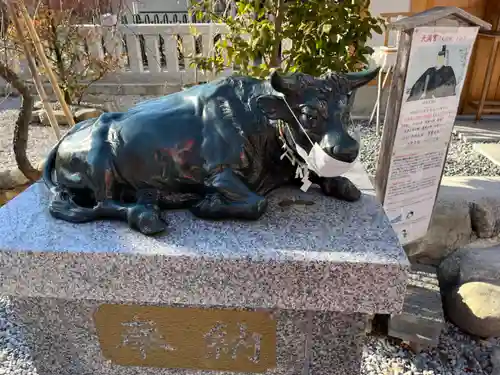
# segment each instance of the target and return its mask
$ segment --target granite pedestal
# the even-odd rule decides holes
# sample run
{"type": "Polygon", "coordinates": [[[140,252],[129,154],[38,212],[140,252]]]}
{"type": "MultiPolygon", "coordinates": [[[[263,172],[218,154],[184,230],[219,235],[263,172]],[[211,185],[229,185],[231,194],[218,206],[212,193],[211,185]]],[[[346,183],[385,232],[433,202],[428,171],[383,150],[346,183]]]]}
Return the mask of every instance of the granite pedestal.
{"type": "Polygon", "coordinates": [[[53,219],[47,211],[48,194],[42,182],[35,184],[0,210],[0,293],[12,296],[15,319],[22,323],[24,335],[40,375],[160,375],[187,374],[213,375],[232,372],[289,375],[358,375],[367,318],[374,313],[392,314],[401,311],[405,293],[408,261],[374,193],[366,174],[359,165],[347,175],[363,190],[363,199],[352,204],[324,196],[313,188],[307,194],[297,189],[281,189],[271,193],[268,212],[257,222],[225,221],[212,222],[194,218],[187,210],[166,212],[169,224],[169,232],[157,237],[147,237],[130,230],[125,223],[104,221],[75,225],[53,219]]]}

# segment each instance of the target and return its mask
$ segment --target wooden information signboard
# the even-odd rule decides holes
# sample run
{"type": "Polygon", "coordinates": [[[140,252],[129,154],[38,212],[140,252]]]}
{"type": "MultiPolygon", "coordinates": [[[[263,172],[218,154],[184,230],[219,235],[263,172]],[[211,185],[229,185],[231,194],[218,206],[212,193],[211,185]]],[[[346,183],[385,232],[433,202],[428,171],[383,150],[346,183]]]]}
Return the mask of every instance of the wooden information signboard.
{"type": "Polygon", "coordinates": [[[440,184],[453,127],[470,58],[479,27],[488,28],[488,24],[461,10],[453,7],[437,7],[393,23],[400,28],[401,43],[387,108],[393,108],[394,112],[389,112],[386,118],[376,177],[377,194],[402,245],[408,244],[425,236],[429,226],[440,184]]]}
{"type": "Polygon", "coordinates": [[[100,306],[94,315],[95,324],[103,356],[118,365],[207,370],[261,373],[276,367],[276,323],[270,312],[258,311],[244,311],[224,309],[208,309],[106,304],[100,306]]]}

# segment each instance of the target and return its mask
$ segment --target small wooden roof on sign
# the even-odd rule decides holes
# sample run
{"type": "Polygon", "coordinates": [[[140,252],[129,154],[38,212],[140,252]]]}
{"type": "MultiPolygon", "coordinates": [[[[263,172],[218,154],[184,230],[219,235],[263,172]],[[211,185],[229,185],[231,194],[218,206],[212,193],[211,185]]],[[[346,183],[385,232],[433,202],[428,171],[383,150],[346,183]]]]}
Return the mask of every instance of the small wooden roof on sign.
{"type": "Polygon", "coordinates": [[[479,26],[481,31],[491,30],[491,24],[457,7],[447,6],[437,6],[422,12],[398,20],[391,23],[391,28],[404,31],[412,29],[421,26],[427,26],[441,19],[451,16],[461,19],[471,24],[471,26],[479,26]]]}

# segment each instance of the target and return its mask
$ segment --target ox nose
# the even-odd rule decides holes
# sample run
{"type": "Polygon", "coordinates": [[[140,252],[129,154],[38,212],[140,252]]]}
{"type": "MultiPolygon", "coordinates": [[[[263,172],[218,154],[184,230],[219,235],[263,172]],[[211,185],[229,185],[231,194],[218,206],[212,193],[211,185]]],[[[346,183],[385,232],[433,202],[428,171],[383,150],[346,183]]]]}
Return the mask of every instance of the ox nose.
{"type": "Polygon", "coordinates": [[[337,145],[331,148],[331,156],[336,159],[343,162],[351,163],[358,157],[359,147],[355,141],[350,145],[346,146],[341,145],[337,145]]]}

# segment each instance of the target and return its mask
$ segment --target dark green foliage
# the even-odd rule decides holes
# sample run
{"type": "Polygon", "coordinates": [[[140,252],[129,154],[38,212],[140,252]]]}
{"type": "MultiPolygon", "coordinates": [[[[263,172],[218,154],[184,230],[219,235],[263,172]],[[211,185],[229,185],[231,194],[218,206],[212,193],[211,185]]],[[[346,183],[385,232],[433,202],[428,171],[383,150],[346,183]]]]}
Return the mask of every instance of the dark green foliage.
{"type": "Polygon", "coordinates": [[[381,34],[384,25],[381,19],[372,17],[368,10],[369,0],[332,1],[320,0],[235,0],[236,10],[232,16],[229,11],[221,12],[211,11],[212,0],[195,0],[193,8],[197,18],[219,23],[226,23],[230,32],[214,44],[214,52],[210,57],[192,56],[192,64],[201,69],[218,73],[226,67],[228,61],[234,64],[236,72],[260,78],[268,76],[271,70],[277,69],[283,72],[299,71],[316,76],[328,71],[344,72],[361,70],[365,67],[366,59],[373,51],[366,43],[373,31],[381,34]],[[287,38],[292,41],[292,48],[285,45],[280,56],[280,47],[282,40],[287,38]],[[253,65],[253,61],[260,62],[253,65]],[[249,38],[244,38],[245,33],[249,38]]]}

